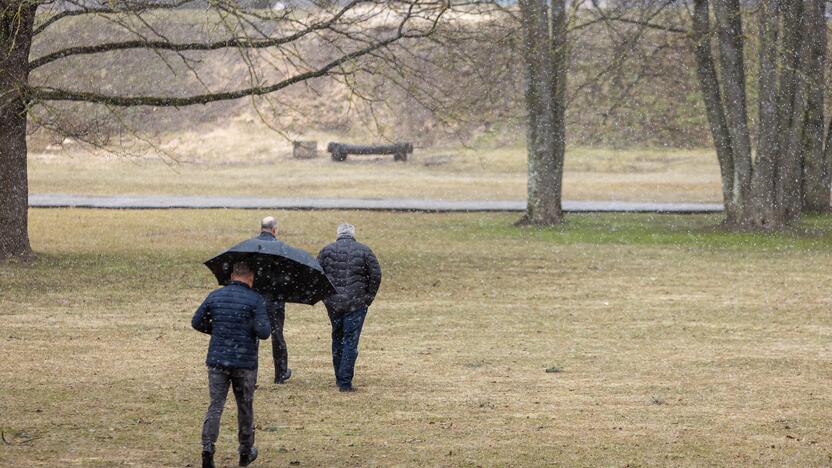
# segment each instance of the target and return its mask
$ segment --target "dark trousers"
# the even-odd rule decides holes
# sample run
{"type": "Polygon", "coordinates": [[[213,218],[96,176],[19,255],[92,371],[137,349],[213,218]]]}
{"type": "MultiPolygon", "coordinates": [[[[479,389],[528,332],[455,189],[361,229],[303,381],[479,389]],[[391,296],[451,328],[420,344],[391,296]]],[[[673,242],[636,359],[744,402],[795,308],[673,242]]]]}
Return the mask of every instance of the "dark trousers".
{"type": "Polygon", "coordinates": [[[288,368],[288,356],[287,347],[283,332],[285,317],[285,303],[272,301],[267,299],[267,314],[269,318],[271,329],[273,359],[275,372],[275,381],[287,372],[288,368]]]}
{"type": "Polygon", "coordinates": [[[210,403],[204,422],[202,432],[203,451],[214,453],[214,446],[219,435],[220,423],[228,392],[229,386],[232,386],[237,406],[238,433],[239,449],[240,453],[247,453],[254,444],[253,400],[257,374],[257,369],[222,368],[208,367],[208,376],[210,403]]]}
{"type": "Polygon", "coordinates": [[[358,355],[358,345],[361,331],[368,311],[367,307],[353,312],[346,313],[328,312],[332,327],[332,356],[337,385],[342,388],[351,387],[354,374],[355,363],[358,355]]]}

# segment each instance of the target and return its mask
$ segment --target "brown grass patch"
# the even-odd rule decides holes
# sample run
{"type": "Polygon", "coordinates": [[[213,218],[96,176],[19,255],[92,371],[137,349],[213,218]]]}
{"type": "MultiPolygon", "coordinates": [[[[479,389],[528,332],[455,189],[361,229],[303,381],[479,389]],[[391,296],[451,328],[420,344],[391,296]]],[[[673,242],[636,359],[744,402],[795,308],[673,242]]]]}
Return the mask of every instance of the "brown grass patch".
{"type": "MultiPolygon", "coordinates": [[[[445,215],[333,212],[278,212],[284,240],[314,252],[331,239],[338,220],[350,220],[379,256],[386,275],[377,304],[372,307],[362,340],[354,394],[338,394],[330,368],[327,320],[322,306],[289,306],[286,329],[294,377],[287,386],[272,386],[268,342],[261,347],[261,381],[255,402],[259,466],[301,465],[828,465],[832,459],[832,406],[827,386],[832,375],[832,320],[828,280],[830,226],[822,219],[817,237],[808,239],[779,236],[760,238],[743,234],[701,233],[711,217],[573,216],[563,230],[512,229],[513,215],[445,215]]],[[[190,329],[190,315],[213,284],[201,261],[233,242],[251,235],[260,213],[249,211],[141,211],[33,210],[32,241],[39,257],[32,265],[0,265],[0,337],[4,358],[0,367],[1,465],[184,466],[198,463],[200,424],[208,401],[203,360],[208,339],[190,329]]],[[[236,464],[235,410],[230,400],[219,441],[220,466],[236,464]]]]}

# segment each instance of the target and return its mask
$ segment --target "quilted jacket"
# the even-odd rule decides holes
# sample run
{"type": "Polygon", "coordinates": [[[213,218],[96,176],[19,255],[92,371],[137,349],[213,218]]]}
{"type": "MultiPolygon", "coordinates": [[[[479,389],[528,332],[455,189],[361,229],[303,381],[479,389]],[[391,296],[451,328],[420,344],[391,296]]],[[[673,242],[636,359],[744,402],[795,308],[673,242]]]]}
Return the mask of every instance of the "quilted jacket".
{"type": "Polygon", "coordinates": [[[355,240],[352,236],[342,235],[337,241],[324,247],[320,252],[318,258],[319,262],[335,288],[337,293],[323,300],[329,310],[338,313],[348,313],[368,307],[372,304],[381,283],[381,268],[375,255],[369,247],[355,240]]]}
{"type": "Polygon", "coordinates": [[[201,332],[211,335],[206,361],[206,365],[210,367],[256,369],[258,364],[258,339],[267,339],[270,335],[270,327],[266,313],[266,306],[263,297],[242,282],[233,281],[227,285],[210,293],[197,310],[192,319],[192,327],[201,332]]]}

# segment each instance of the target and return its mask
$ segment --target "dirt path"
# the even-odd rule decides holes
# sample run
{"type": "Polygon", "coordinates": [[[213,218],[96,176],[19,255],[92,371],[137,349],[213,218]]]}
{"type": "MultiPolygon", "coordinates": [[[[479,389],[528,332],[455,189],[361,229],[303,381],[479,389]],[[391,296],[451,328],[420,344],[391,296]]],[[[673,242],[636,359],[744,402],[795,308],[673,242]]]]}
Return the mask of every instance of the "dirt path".
{"type": "MultiPolygon", "coordinates": [[[[29,206],[36,208],[57,208],[61,207],[119,209],[212,209],[216,208],[251,209],[337,210],[416,211],[439,212],[523,212],[526,204],[524,200],[501,200],[497,201],[467,200],[409,199],[317,198],[275,198],[232,196],[127,195],[119,196],[91,196],[67,194],[29,194],[29,206]]],[[[564,212],[642,212],[695,213],[718,212],[722,210],[722,204],[706,203],[666,203],[611,201],[563,201],[564,212]]]]}

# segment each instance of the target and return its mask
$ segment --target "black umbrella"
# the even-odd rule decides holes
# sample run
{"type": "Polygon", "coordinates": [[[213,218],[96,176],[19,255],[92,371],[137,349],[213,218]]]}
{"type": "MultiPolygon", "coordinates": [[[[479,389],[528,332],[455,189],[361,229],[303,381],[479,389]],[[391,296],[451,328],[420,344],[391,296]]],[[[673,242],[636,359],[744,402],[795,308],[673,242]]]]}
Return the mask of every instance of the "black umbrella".
{"type": "Polygon", "coordinates": [[[212,272],[221,286],[229,283],[233,264],[242,261],[249,263],[255,270],[254,289],[261,293],[270,293],[278,301],[308,304],[313,304],[335,293],[334,288],[315,257],[304,251],[287,245],[280,241],[267,241],[256,239],[249,239],[238,244],[204,263],[212,272]]]}

